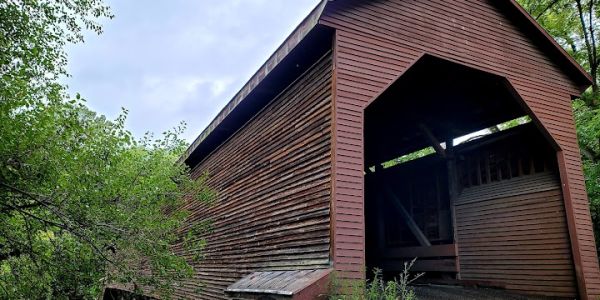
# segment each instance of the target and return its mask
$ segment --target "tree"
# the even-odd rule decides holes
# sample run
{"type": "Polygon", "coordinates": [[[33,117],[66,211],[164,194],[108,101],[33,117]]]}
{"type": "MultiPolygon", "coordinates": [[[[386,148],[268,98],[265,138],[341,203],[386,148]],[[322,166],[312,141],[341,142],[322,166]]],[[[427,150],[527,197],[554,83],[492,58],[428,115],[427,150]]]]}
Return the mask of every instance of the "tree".
{"type": "Polygon", "coordinates": [[[138,141],[125,129],[126,109],[114,122],[89,110],[80,96],[70,97],[59,81],[65,73],[66,55],[63,47],[68,43],[83,42],[82,31],[89,29],[101,34],[100,18],[113,18],[108,8],[98,0],[1,0],[0,5],[0,176],[0,299],[96,298],[106,282],[124,283],[151,289],[167,298],[173,283],[192,274],[191,259],[200,257],[204,242],[191,234],[203,229],[187,230],[187,236],[179,229],[188,213],[182,207],[183,201],[210,201],[213,193],[203,185],[203,180],[191,181],[186,166],[176,161],[187,145],[178,136],[185,127],[181,125],[157,138],[148,134],[138,141]],[[184,244],[190,257],[174,256],[171,246],[178,243],[184,244]]]}
{"type": "Polygon", "coordinates": [[[565,49],[572,56],[589,72],[593,79],[591,91],[583,98],[589,106],[596,106],[600,105],[599,99],[598,70],[600,63],[599,51],[600,43],[598,28],[600,25],[598,18],[600,14],[600,1],[595,0],[522,0],[520,1],[525,8],[565,49]]]}
{"type": "Polygon", "coordinates": [[[597,244],[600,245],[600,100],[599,75],[600,58],[599,54],[600,44],[600,0],[519,0],[524,7],[567,51],[572,56],[589,72],[593,80],[592,87],[579,99],[573,103],[578,139],[581,151],[584,171],[597,244]]]}

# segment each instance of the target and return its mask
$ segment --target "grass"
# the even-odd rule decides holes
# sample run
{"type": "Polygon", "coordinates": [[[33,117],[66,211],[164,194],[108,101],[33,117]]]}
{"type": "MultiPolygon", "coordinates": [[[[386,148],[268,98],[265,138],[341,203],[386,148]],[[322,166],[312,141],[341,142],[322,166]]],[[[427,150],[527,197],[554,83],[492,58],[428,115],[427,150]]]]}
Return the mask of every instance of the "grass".
{"type": "Polygon", "coordinates": [[[332,285],[329,299],[334,300],[417,300],[414,290],[409,285],[425,274],[423,273],[413,275],[409,272],[416,260],[416,258],[409,262],[405,262],[403,271],[398,277],[390,281],[384,281],[381,269],[373,269],[373,279],[365,281],[358,281],[354,280],[341,285],[334,273],[332,280],[332,285]]]}

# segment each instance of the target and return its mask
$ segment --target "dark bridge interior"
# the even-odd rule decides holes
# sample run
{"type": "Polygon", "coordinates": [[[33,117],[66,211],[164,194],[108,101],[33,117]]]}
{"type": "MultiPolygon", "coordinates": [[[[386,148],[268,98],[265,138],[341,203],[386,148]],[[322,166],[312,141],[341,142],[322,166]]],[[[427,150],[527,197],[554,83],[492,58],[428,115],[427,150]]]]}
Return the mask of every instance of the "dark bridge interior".
{"type": "Polygon", "coordinates": [[[527,114],[515,98],[512,88],[504,78],[430,56],[425,56],[413,66],[373,102],[365,111],[365,158],[366,166],[371,166],[429,146],[431,142],[421,128],[424,124],[441,143],[450,138],[459,137],[527,114]]]}
{"type": "Polygon", "coordinates": [[[458,138],[488,128],[497,129],[496,125],[528,114],[520,105],[521,100],[504,78],[426,55],[412,67],[373,102],[365,111],[365,194],[366,252],[368,268],[379,268],[392,277],[403,270],[405,262],[418,257],[411,271],[426,272],[429,279],[456,280],[459,269],[455,204],[464,189],[491,184],[524,176],[556,170],[554,152],[533,123],[494,133],[488,131],[486,136],[456,145],[458,138]],[[429,147],[436,149],[434,153],[417,159],[413,152],[429,147]]]}

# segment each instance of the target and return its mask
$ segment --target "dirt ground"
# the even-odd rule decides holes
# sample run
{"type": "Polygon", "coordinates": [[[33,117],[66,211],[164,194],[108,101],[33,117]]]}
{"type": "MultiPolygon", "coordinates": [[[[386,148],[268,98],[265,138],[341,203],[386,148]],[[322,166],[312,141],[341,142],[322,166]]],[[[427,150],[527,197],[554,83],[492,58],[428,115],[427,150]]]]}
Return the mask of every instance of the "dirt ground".
{"type": "Polygon", "coordinates": [[[526,296],[513,293],[499,289],[485,288],[437,285],[419,285],[414,287],[418,300],[476,300],[480,299],[503,300],[533,300],[556,299],[558,298],[526,296]]]}

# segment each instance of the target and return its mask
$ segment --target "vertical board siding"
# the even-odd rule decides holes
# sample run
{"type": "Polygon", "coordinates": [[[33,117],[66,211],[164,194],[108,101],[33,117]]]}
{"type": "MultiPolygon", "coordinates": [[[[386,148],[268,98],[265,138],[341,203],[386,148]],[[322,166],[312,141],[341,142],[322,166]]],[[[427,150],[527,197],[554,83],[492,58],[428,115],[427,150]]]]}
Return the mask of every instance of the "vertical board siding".
{"type": "MultiPolygon", "coordinates": [[[[600,274],[594,243],[588,202],[585,190],[569,95],[578,95],[578,87],[544,51],[494,1],[440,0],[421,1],[413,0],[382,0],[364,1],[348,0],[331,2],[321,18],[321,23],[336,28],[335,67],[336,84],[335,88],[334,137],[336,148],[334,160],[334,245],[334,265],[347,278],[362,278],[364,264],[363,167],[363,110],[376,95],[402,73],[425,52],[506,77],[514,86],[537,118],[560,146],[559,158],[565,163],[560,166],[564,173],[561,177],[565,199],[567,215],[574,252],[574,260],[582,265],[578,271],[580,289],[589,299],[600,295],[600,274]]],[[[431,78],[435,81],[435,71],[431,78]]]]}
{"type": "MultiPolygon", "coordinates": [[[[226,299],[224,288],[255,270],[286,270],[329,267],[330,245],[331,153],[332,56],[330,52],[275,99],[234,135],[193,169],[192,175],[195,179],[207,172],[209,177],[207,184],[219,194],[213,206],[191,202],[187,208],[193,212],[187,223],[189,227],[203,220],[210,220],[215,230],[208,235],[204,260],[195,266],[196,272],[194,279],[175,289],[175,297],[202,299],[226,299]]],[[[175,250],[182,255],[188,255],[181,245],[177,245],[175,250]]]]}
{"type": "Polygon", "coordinates": [[[465,280],[486,281],[521,293],[558,296],[572,298],[577,297],[577,290],[561,188],[557,176],[551,173],[540,173],[465,189],[456,203],[456,216],[461,279],[465,280]]]}

